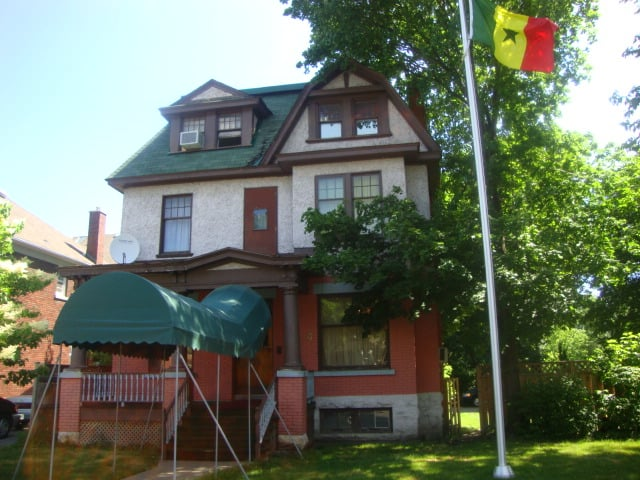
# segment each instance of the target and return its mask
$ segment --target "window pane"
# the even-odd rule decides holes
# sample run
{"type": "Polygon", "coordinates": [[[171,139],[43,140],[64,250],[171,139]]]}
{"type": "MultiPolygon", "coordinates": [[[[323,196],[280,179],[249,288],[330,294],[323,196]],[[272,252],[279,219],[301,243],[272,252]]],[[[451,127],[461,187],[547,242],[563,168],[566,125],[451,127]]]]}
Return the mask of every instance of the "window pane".
{"type": "Polygon", "coordinates": [[[320,138],[336,138],[342,136],[342,109],[341,104],[325,104],[319,106],[320,138]]]}
{"type": "Polygon", "coordinates": [[[219,116],[219,123],[218,127],[219,131],[228,130],[241,129],[241,117],[240,113],[235,113],[231,114],[227,114],[219,116]]]}
{"type": "Polygon", "coordinates": [[[267,209],[255,209],[253,212],[253,230],[267,230],[267,209]]]}
{"type": "Polygon", "coordinates": [[[192,208],[192,197],[189,195],[185,196],[166,197],[164,200],[163,217],[163,237],[162,242],[163,252],[184,252],[190,249],[191,220],[192,208]]]}
{"type": "Polygon", "coordinates": [[[363,199],[369,199],[377,197],[381,195],[380,175],[376,173],[377,174],[353,175],[353,198],[358,200],[363,199]]]}
{"type": "Polygon", "coordinates": [[[182,131],[193,131],[204,132],[205,128],[205,117],[187,117],[183,119],[182,131]]]}
{"type": "Polygon", "coordinates": [[[344,197],[344,179],[341,175],[334,177],[324,177],[318,179],[318,208],[321,213],[326,213],[336,209],[339,205],[343,203],[344,197]]]}
{"type": "Polygon", "coordinates": [[[320,302],[320,314],[321,366],[332,368],[367,367],[380,367],[388,365],[388,355],[387,334],[385,329],[370,333],[363,338],[363,328],[359,325],[350,325],[342,323],[342,318],[345,310],[351,302],[351,298],[347,296],[338,296],[336,297],[321,297],[320,302]]]}
{"type": "Polygon", "coordinates": [[[356,121],[356,135],[374,135],[378,133],[378,122],[376,118],[372,118],[368,119],[362,119],[356,121]]]}

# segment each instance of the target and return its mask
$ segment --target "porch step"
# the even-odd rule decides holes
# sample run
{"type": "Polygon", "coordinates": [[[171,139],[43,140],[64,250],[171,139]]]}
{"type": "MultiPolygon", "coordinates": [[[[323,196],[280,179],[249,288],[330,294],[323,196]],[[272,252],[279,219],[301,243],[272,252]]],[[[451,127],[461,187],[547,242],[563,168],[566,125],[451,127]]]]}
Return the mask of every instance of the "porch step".
{"type": "MultiPolygon", "coordinates": [[[[216,429],[215,424],[203,402],[192,402],[185,413],[178,428],[177,460],[213,461],[215,457],[215,443],[216,429]]],[[[238,459],[242,461],[247,460],[249,455],[248,434],[247,406],[246,402],[220,403],[220,411],[218,420],[238,459]]],[[[218,461],[235,461],[222,436],[218,436],[218,461]]],[[[165,447],[165,459],[173,459],[173,438],[165,447]]],[[[255,429],[255,422],[252,418],[251,430],[253,437],[255,429]]],[[[252,413],[259,404],[252,402],[252,413]]],[[[216,409],[215,404],[210,404],[211,410],[215,413],[216,409]]],[[[255,437],[251,441],[255,443],[255,437]]],[[[252,452],[253,457],[256,452],[252,452]]]]}

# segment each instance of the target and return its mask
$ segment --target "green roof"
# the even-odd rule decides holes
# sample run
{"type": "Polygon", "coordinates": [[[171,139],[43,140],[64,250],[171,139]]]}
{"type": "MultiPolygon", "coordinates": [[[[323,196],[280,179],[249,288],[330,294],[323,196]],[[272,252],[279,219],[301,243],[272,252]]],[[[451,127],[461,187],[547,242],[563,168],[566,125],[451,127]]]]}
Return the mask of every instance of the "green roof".
{"type": "Polygon", "coordinates": [[[260,162],[264,154],[274,140],[281,127],[306,84],[293,84],[242,90],[249,95],[259,96],[272,114],[259,121],[250,146],[243,146],[214,150],[202,150],[190,152],[169,153],[169,126],[167,125],[144,146],[114,172],[108,180],[151,175],[174,174],[180,173],[245,167],[255,165],[260,162]]]}

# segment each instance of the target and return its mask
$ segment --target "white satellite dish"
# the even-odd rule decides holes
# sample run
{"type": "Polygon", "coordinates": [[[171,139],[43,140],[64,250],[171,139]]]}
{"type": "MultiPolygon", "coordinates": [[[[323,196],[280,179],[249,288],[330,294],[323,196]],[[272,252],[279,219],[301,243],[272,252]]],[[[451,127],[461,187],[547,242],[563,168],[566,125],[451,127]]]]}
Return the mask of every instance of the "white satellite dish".
{"type": "Polygon", "coordinates": [[[140,252],[140,246],[138,241],[133,236],[126,234],[121,234],[113,239],[110,248],[111,257],[118,263],[124,264],[134,262],[137,258],[140,252]]]}

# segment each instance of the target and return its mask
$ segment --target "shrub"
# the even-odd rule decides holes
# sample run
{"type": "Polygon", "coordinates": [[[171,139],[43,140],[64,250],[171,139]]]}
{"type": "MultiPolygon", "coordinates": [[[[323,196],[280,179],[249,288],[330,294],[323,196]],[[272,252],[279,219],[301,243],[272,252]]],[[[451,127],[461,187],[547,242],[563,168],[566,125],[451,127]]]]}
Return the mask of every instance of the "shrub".
{"type": "Polygon", "coordinates": [[[611,370],[607,376],[607,381],[612,387],[613,393],[601,392],[597,399],[597,410],[599,422],[598,435],[609,438],[640,438],[640,367],[628,366],[619,366],[611,370]]]}
{"type": "Polygon", "coordinates": [[[521,392],[512,405],[517,418],[516,432],[523,434],[550,439],[573,439],[587,437],[593,435],[597,428],[597,418],[593,396],[584,385],[580,379],[567,376],[553,377],[525,385],[521,392]]]}

